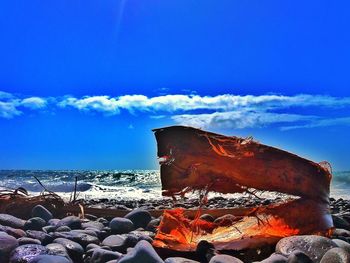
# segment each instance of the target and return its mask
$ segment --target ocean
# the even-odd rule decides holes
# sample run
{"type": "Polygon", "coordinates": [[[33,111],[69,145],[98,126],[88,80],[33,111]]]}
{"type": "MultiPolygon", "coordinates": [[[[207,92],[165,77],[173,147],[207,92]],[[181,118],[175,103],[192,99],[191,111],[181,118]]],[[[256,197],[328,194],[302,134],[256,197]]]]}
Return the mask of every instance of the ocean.
{"type": "MultiPolygon", "coordinates": [[[[58,194],[64,198],[69,200],[74,189],[75,178],[78,177],[78,198],[93,199],[99,199],[103,198],[124,200],[149,199],[161,199],[161,186],[159,170],[65,170],[0,170],[0,189],[15,189],[19,187],[23,187],[31,194],[38,194],[44,189],[34,177],[38,178],[45,188],[58,194]]],[[[341,172],[334,172],[331,187],[331,197],[336,198],[350,199],[350,171],[343,171],[341,172]]]]}

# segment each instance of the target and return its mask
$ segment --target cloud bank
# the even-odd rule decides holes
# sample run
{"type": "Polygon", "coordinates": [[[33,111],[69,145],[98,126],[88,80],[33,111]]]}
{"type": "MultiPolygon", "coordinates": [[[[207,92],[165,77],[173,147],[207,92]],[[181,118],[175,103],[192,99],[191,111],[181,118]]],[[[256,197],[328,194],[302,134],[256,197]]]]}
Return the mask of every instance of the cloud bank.
{"type": "Polygon", "coordinates": [[[45,109],[75,109],[87,113],[91,112],[100,113],[106,116],[112,116],[117,115],[124,111],[134,114],[140,113],[149,115],[152,119],[170,118],[174,123],[202,128],[233,128],[238,129],[264,127],[276,125],[282,130],[321,127],[350,124],[350,117],[344,116],[333,118],[317,114],[320,109],[325,109],[329,112],[336,112],[342,109],[350,111],[350,97],[335,97],[322,95],[300,94],[292,96],[270,94],[262,95],[243,95],[225,94],[214,96],[186,95],[181,94],[150,97],[138,94],[126,95],[117,97],[105,96],[86,96],[79,98],[68,96],[54,98],[32,97],[25,97],[0,91],[0,117],[10,119],[23,114],[28,110],[35,111],[41,111],[45,109]],[[312,109],[316,114],[302,114],[304,109],[312,109]]]}

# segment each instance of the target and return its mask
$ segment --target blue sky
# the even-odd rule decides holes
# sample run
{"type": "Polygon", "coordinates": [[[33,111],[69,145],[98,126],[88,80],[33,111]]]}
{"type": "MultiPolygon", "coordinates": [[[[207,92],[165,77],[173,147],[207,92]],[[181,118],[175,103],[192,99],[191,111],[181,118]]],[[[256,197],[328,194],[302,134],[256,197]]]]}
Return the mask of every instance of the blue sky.
{"type": "Polygon", "coordinates": [[[350,25],[350,18],[347,13],[350,5],[347,1],[254,1],[164,0],[78,1],[3,1],[0,5],[0,169],[98,169],[157,168],[156,147],[151,128],[177,124],[189,125],[229,135],[252,136],[258,141],[288,150],[315,161],[328,160],[336,170],[349,170],[350,122],[350,36],[347,32],[350,25]]]}

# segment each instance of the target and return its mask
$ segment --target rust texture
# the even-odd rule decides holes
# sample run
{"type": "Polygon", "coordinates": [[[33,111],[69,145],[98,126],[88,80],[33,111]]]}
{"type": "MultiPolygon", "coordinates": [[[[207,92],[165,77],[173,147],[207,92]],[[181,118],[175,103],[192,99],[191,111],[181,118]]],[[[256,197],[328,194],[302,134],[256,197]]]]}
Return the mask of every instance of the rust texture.
{"type": "Polygon", "coordinates": [[[189,191],[198,190],[207,193],[211,191],[222,193],[241,193],[259,191],[268,191],[286,194],[296,197],[279,204],[275,204],[250,208],[245,216],[239,217],[231,224],[226,226],[205,222],[197,218],[190,220],[181,209],[166,211],[163,216],[154,244],[155,246],[184,251],[194,250],[199,240],[207,240],[213,243],[217,249],[240,249],[256,246],[265,242],[274,242],[283,237],[298,234],[327,234],[333,225],[329,211],[329,192],[331,177],[331,172],[325,164],[318,164],[283,150],[258,143],[250,138],[246,139],[232,136],[225,136],[189,127],[173,126],[154,130],[158,147],[163,195],[173,196],[182,195],[189,191]]]}

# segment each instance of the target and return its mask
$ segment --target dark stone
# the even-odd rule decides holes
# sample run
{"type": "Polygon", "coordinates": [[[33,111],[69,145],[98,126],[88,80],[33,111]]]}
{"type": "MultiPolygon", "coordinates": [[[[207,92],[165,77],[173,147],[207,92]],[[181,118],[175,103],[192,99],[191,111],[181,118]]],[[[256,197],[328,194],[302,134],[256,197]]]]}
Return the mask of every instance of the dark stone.
{"type": "Polygon", "coordinates": [[[146,241],[142,240],[128,253],[122,258],[120,260],[118,263],[137,263],[141,262],[146,263],[162,263],[164,262],[159,256],[154,249],[151,244],[146,241]]]}
{"type": "MultiPolygon", "coordinates": [[[[100,248],[94,248],[96,249],[89,250],[87,254],[88,255],[90,259],[88,262],[93,263],[104,263],[113,260],[117,260],[123,255],[117,252],[107,250],[100,248]]],[[[140,262],[145,262],[141,260],[140,262]]]]}
{"type": "Polygon", "coordinates": [[[4,226],[9,226],[9,227],[22,229],[24,228],[25,220],[20,219],[11,215],[5,214],[0,214],[0,224],[4,226]]]}
{"type": "Polygon", "coordinates": [[[95,244],[88,244],[86,247],[86,251],[90,250],[91,249],[100,248],[100,246],[95,244]]]}
{"type": "Polygon", "coordinates": [[[57,227],[55,231],[58,232],[67,232],[71,231],[71,228],[67,226],[59,226],[61,227],[57,227]]]}
{"type": "Polygon", "coordinates": [[[282,255],[274,253],[272,254],[267,258],[261,261],[260,263],[287,263],[288,259],[282,255]]]}
{"type": "Polygon", "coordinates": [[[181,257],[170,257],[164,260],[166,261],[163,262],[168,263],[198,263],[200,262],[189,259],[181,257]]]}
{"type": "Polygon", "coordinates": [[[84,251],[83,247],[78,243],[64,238],[58,238],[54,240],[53,243],[57,243],[62,245],[63,246],[64,246],[68,253],[68,254],[73,261],[76,262],[81,261],[84,251]]]}
{"type": "Polygon", "coordinates": [[[341,237],[339,236],[346,237],[350,237],[350,231],[345,229],[336,228],[335,230],[334,228],[332,235],[335,237],[341,237]]]}
{"type": "Polygon", "coordinates": [[[332,248],[325,253],[320,262],[321,263],[349,263],[350,261],[350,255],[347,251],[342,248],[332,248]]]}
{"type": "Polygon", "coordinates": [[[149,231],[156,232],[161,220],[158,217],[157,219],[153,219],[150,221],[145,229],[149,231]]]}
{"type": "Polygon", "coordinates": [[[227,255],[216,255],[210,259],[209,263],[244,263],[241,260],[235,257],[234,257],[227,255]]]}
{"type": "Polygon", "coordinates": [[[92,228],[94,229],[101,230],[105,227],[104,226],[101,222],[92,221],[88,221],[90,222],[84,223],[82,224],[82,228],[85,229],[89,229],[87,228],[92,229],[92,228]]]}
{"type": "Polygon", "coordinates": [[[210,260],[215,254],[215,249],[213,244],[205,240],[201,240],[197,245],[195,253],[201,262],[206,262],[210,260]]]}
{"type": "Polygon", "coordinates": [[[31,230],[27,230],[29,231],[26,231],[28,237],[35,239],[41,240],[40,241],[43,246],[44,245],[51,243],[53,239],[52,235],[46,233],[42,231],[31,230]]]}
{"type": "Polygon", "coordinates": [[[343,229],[350,230],[350,226],[349,222],[346,221],[342,216],[338,215],[332,215],[333,223],[335,228],[339,228],[343,229]]]}
{"type": "Polygon", "coordinates": [[[221,216],[214,220],[214,223],[219,225],[220,226],[229,226],[233,225],[234,222],[237,221],[237,217],[233,216],[235,215],[229,214],[228,214],[221,216]]]}
{"type": "Polygon", "coordinates": [[[304,252],[295,250],[297,251],[293,251],[288,257],[288,263],[313,263],[309,256],[307,256],[304,252]]]}
{"type": "Polygon", "coordinates": [[[214,220],[214,217],[209,214],[204,214],[200,216],[200,219],[210,222],[214,222],[215,218],[214,220]]]}
{"type": "Polygon", "coordinates": [[[37,244],[41,245],[41,241],[40,240],[27,237],[22,237],[18,239],[19,245],[32,244],[37,244]]]}
{"type": "Polygon", "coordinates": [[[32,259],[39,255],[48,254],[48,249],[45,247],[41,245],[33,244],[27,244],[18,247],[14,250],[13,250],[11,254],[9,263],[28,263],[32,259]]]}
{"type": "Polygon", "coordinates": [[[117,234],[121,234],[128,233],[134,230],[135,229],[134,225],[132,221],[126,218],[117,217],[112,219],[109,225],[110,228],[112,233],[117,234]]]}
{"type": "Polygon", "coordinates": [[[82,233],[70,231],[71,232],[57,232],[53,233],[54,238],[65,238],[74,241],[78,243],[84,248],[89,244],[97,244],[97,246],[100,242],[98,238],[97,237],[82,233]]]}
{"type": "Polygon", "coordinates": [[[24,227],[25,230],[37,230],[41,231],[42,229],[42,228],[46,226],[46,221],[43,219],[39,217],[34,217],[32,218],[31,218],[25,222],[24,227]]]}
{"type": "Polygon", "coordinates": [[[72,261],[66,258],[66,257],[50,255],[40,255],[30,260],[29,263],[72,263],[72,261]]]}
{"type": "Polygon", "coordinates": [[[338,246],[330,239],[325,237],[313,235],[302,235],[300,236],[293,236],[284,238],[279,241],[276,246],[276,252],[284,255],[285,256],[289,256],[292,252],[296,250],[304,252],[309,258],[315,262],[319,262],[326,251],[332,248],[338,246]]]}
{"type": "Polygon", "coordinates": [[[74,216],[69,216],[62,219],[58,222],[56,226],[57,228],[61,226],[67,226],[71,228],[72,229],[81,229],[82,226],[81,221],[78,217],[74,216]]]}
{"type": "Polygon", "coordinates": [[[49,225],[53,226],[57,226],[57,225],[60,221],[60,219],[54,218],[52,220],[51,218],[48,222],[49,225]]]}
{"type": "Polygon", "coordinates": [[[41,218],[47,222],[53,218],[53,216],[51,212],[41,205],[37,205],[32,209],[31,213],[32,217],[39,217],[41,218]]]}
{"type": "Polygon", "coordinates": [[[17,247],[18,247],[19,243],[13,236],[11,236],[4,232],[0,232],[0,259],[3,259],[4,262],[7,262],[9,258],[11,252],[17,247]]]}
{"type": "Polygon", "coordinates": [[[66,249],[63,245],[56,243],[51,243],[45,246],[48,250],[48,254],[52,255],[61,256],[68,258],[70,258],[69,257],[68,253],[66,249]]]}
{"type": "Polygon", "coordinates": [[[26,236],[26,234],[24,230],[20,229],[13,228],[8,226],[4,226],[0,225],[0,232],[5,232],[10,235],[16,238],[18,238],[26,236]]]}
{"type": "Polygon", "coordinates": [[[56,227],[54,226],[48,225],[50,226],[46,226],[42,228],[43,231],[47,233],[55,232],[56,231],[56,227]]]}
{"type": "Polygon", "coordinates": [[[344,249],[345,250],[349,253],[350,253],[350,244],[347,242],[343,240],[337,239],[333,239],[332,241],[339,247],[344,249]]]}
{"type": "Polygon", "coordinates": [[[107,237],[100,243],[104,246],[108,246],[109,247],[114,251],[122,252],[124,250],[125,246],[124,245],[125,239],[126,238],[120,235],[112,235],[107,237]]]}
{"type": "Polygon", "coordinates": [[[136,229],[140,227],[145,228],[146,228],[148,224],[152,219],[151,214],[146,210],[139,209],[135,209],[126,215],[125,218],[126,218],[132,221],[136,229]]]}

